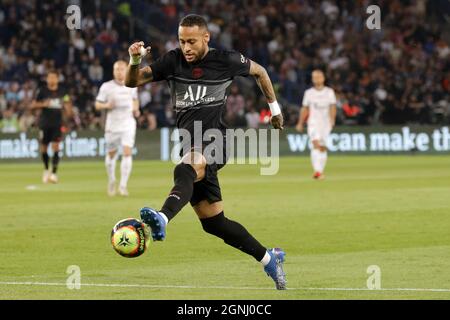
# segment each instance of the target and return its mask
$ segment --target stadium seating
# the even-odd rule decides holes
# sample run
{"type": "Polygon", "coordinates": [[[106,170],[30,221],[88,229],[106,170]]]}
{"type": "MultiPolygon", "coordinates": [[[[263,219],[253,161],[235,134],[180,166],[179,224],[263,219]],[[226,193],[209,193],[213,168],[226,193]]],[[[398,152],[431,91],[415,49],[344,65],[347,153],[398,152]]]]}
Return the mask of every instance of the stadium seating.
{"type": "MultiPolygon", "coordinates": [[[[313,68],[320,67],[325,69],[331,86],[335,89],[338,97],[338,123],[359,124],[447,123],[450,119],[450,63],[449,30],[444,28],[445,14],[449,14],[448,1],[386,1],[382,7],[382,30],[370,30],[365,27],[365,8],[358,1],[156,1],[80,1],[83,18],[81,31],[68,31],[65,22],[65,1],[8,1],[0,3],[0,130],[24,131],[35,125],[35,118],[27,110],[36,89],[49,67],[61,70],[63,82],[71,94],[77,116],[70,125],[75,128],[99,128],[102,122],[101,115],[94,111],[93,103],[100,83],[112,78],[112,63],[119,58],[128,59],[127,47],[133,40],[140,39],[152,44],[154,59],[175,46],[178,19],[187,13],[195,12],[208,17],[212,37],[211,46],[238,50],[266,67],[275,85],[279,99],[284,108],[287,125],[295,125],[303,92],[310,84],[310,73],[313,68]],[[351,105],[358,109],[357,115],[350,115],[342,107],[351,105]]],[[[143,114],[138,123],[141,128],[154,129],[156,120],[158,127],[174,125],[167,85],[153,85],[145,87],[153,96],[141,92],[143,114]]],[[[245,107],[238,117],[228,117],[231,125],[248,126],[245,115],[248,111],[263,113],[266,105],[255,83],[246,79],[239,79],[239,101],[245,101],[245,107]]]]}

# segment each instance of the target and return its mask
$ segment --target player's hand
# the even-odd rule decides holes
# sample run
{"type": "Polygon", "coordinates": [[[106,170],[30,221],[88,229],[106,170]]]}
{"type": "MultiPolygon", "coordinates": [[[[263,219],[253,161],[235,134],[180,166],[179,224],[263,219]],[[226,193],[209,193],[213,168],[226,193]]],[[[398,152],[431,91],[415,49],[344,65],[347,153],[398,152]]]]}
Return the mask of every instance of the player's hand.
{"type": "Polygon", "coordinates": [[[144,48],[144,44],[145,45],[143,41],[139,41],[141,42],[136,42],[131,45],[128,50],[130,56],[138,58],[144,56],[150,52],[151,48],[150,46],[146,48],[144,48]]]}
{"type": "Polygon", "coordinates": [[[335,122],[334,121],[330,121],[330,125],[331,129],[333,129],[335,125],[335,122]]]}
{"type": "Polygon", "coordinates": [[[271,118],[271,122],[274,128],[277,129],[283,130],[283,118],[282,114],[278,114],[280,115],[272,116],[271,118]]]}
{"type": "Polygon", "coordinates": [[[304,131],[304,125],[301,123],[297,123],[296,128],[297,131],[301,133],[304,131]]]}
{"type": "Polygon", "coordinates": [[[139,118],[141,114],[141,113],[139,109],[136,110],[135,111],[134,109],[133,114],[135,118],[139,118]]]}

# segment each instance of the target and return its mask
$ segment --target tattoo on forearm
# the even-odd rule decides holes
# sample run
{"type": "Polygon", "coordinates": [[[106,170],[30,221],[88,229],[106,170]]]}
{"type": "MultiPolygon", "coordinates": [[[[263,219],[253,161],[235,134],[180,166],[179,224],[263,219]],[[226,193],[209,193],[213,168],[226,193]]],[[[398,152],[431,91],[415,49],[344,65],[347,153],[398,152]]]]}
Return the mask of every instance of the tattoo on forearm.
{"type": "Polygon", "coordinates": [[[128,69],[126,76],[125,82],[127,86],[136,86],[138,82],[139,72],[139,66],[137,65],[130,65],[129,64],[128,69]]]}
{"type": "Polygon", "coordinates": [[[258,85],[268,101],[272,102],[276,100],[276,98],[271,81],[265,69],[261,76],[255,78],[258,85]]]}
{"type": "Polygon", "coordinates": [[[145,69],[144,71],[143,69],[142,76],[143,80],[151,80],[153,76],[151,70],[149,70],[145,69]]]}

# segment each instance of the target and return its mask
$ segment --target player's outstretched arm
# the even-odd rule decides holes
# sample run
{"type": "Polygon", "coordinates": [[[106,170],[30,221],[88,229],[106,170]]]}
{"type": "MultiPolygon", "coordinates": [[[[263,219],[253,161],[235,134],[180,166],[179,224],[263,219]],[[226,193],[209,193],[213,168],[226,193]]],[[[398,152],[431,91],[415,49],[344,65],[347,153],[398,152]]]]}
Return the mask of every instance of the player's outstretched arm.
{"type": "Polygon", "coordinates": [[[143,56],[150,52],[150,47],[144,48],[144,42],[140,41],[132,44],[129,48],[130,62],[127,71],[125,81],[125,86],[133,88],[147,83],[152,81],[153,79],[152,69],[148,66],[143,68],[139,68],[143,56]]]}
{"type": "Polygon", "coordinates": [[[271,122],[275,129],[283,129],[283,117],[279,106],[276,100],[276,98],[272,83],[265,68],[252,60],[250,63],[250,74],[255,78],[256,82],[260,88],[267,100],[269,104],[271,111],[272,115],[271,122]]]}

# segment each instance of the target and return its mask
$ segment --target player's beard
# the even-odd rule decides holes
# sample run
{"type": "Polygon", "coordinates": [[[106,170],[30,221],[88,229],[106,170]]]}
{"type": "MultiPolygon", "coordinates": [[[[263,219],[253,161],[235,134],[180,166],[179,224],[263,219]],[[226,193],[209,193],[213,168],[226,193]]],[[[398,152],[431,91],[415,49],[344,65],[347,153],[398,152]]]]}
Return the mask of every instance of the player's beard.
{"type": "Polygon", "coordinates": [[[185,56],[186,61],[190,64],[194,64],[199,62],[205,55],[207,48],[207,46],[204,46],[202,50],[197,53],[199,54],[194,54],[194,59],[192,61],[188,61],[185,56]]]}

